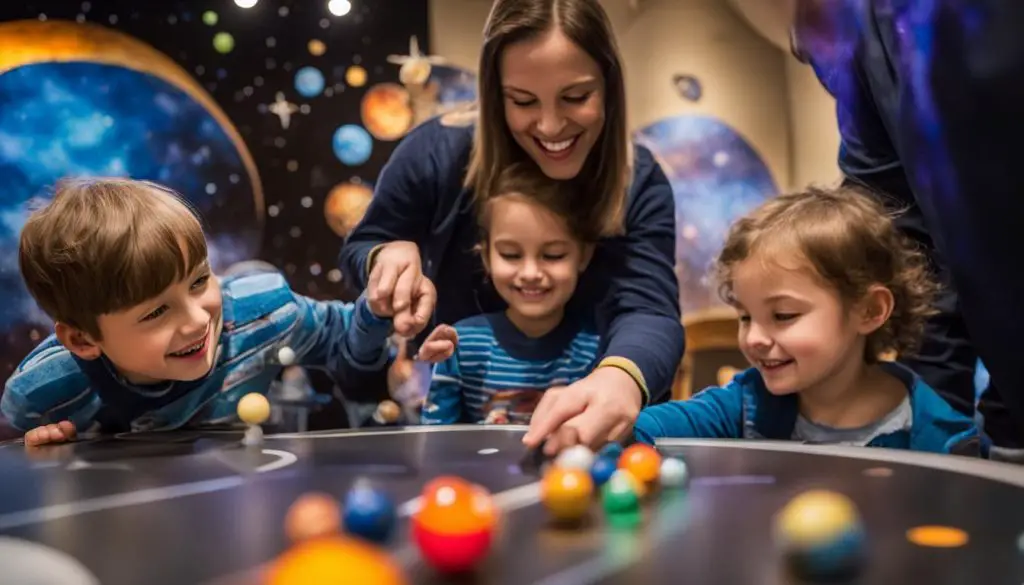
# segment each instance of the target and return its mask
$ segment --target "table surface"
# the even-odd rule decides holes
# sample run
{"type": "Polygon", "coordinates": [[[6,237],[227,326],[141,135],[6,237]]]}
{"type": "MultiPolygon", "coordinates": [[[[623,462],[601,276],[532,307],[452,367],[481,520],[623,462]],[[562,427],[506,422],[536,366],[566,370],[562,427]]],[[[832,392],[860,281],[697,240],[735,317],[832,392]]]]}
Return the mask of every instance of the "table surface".
{"type": "Polygon", "coordinates": [[[856,583],[996,584],[1024,582],[1024,553],[1017,547],[1024,527],[1024,468],[985,461],[878,449],[808,446],[791,443],[684,440],[660,442],[659,450],[686,459],[693,479],[687,490],[662,492],[646,502],[643,524],[631,529],[607,526],[597,502],[583,528],[567,529],[553,526],[539,501],[538,476],[521,469],[523,427],[454,426],[269,435],[260,448],[243,448],[237,432],[152,434],[92,440],[28,451],[20,443],[0,446],[0,567],[4,583],[80,585],[165,584],[236,585],[259,583],[259,568],[287,548],[282,522],[289,505],[305,491],[328,491],[341,499],[354,481],[365,476],[387,491],[398,504],[400,524],[389,550],[405,569],[411,583],[554,584],[628,583],[791,584],[771,540],[772,517],[790,498],[807,489],[824,488],[846,493],[860,509],[868,535],[868,558],[856,583]],[[426,567],[408,536],[408,518],[425,483],[438,475],[457,475],[488,488],[505,512],[504,532],[496,550],[474,575],[451,581],[426,567]],[[968,532],[968,544],[957,548],[925,548],[908,542],[906,531],[920,525],[947,525],[968,532]]]}

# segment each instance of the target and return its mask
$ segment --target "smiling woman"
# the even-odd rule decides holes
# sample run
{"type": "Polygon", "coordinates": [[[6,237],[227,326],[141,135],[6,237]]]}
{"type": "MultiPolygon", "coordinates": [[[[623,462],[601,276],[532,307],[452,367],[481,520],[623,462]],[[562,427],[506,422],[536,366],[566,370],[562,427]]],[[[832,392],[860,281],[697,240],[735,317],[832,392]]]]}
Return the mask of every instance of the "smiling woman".
{"type": "Polygon", "coordinates": [[[474,249],[479,234],[474,205],[491,197],[502,172],[517,162],[536,166],[551,179],[570,182],[563,208],[574,209],[581,224],[600,235],[589,270],[582,275],[569,307],[597,324],[601,340],[597,366],[590,374],[566,387],[545,391],[524,441],[534,446],[546,437],[548,453],[578,442],[597,446],[622,434],[645,402],[666,396],[684,347],[674,270],[675,216],[671,186],[649,150],[628,142],[623,71],[609,21],[597,0],[497,0],[485,28],[480,61],[478,121],[470,126],[445,125],[438,119],[419,126],[404,139],[381,174],[367,212],[341,252],[341,267],[350,281],[367,288],[369,297],[383,299],[396,311],[395,328],[400,334],[431,317],[450,324],[483,313],[503,312],[505,303],[485,279],[484,267],[474,249]]]}

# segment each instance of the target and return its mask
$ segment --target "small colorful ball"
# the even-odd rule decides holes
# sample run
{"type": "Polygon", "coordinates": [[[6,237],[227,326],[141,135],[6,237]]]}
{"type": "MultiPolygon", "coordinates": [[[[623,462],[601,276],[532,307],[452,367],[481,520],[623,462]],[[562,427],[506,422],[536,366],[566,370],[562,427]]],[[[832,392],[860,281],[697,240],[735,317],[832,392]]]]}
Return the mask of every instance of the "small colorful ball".
{"type": "Polygon", "coordinates": [[[397,563],[381,550],[365,542],[337,535],[303,541],[282,554],[272,563],[266,576],[266,585],[333,585],[341,582],[380,585],[406,585],[408,581],[397,563]]]}
{"type": "Polygon", "coordinates": [[[318,492],[310,492],[299,497],[288,510],[285,519],[285,531],[288,538],[295,544],[309,539],[322,537],[340,533],[341,523],[341,515],[338,504],[330,495],[318,492]]]}
{"type": "Polygon", "coordinates": [[[680,459],[670,457],[663,459],[660,470],[660,484],[666,488],[677,488],[684,487],[687,483],[689,478],[688,469],[684,461],[680,459]]]}
{"type": "Polygon", "coordinates": [[[589,470],[595,459],[595,455],[588,447],[581,445],[575,445],[564,450],[555,458],[554,465],[559,467],[583,470],[589,470]]]}
{"type": "Polygon", "coordinates": [[[279,349],[277,355],[279,363],[284,366],[289,366],[295,363],[296,359],[295,351],[291,348],[286,346],[279,349]]]}
{"type": "Polygon", "coordinates": [[[489,492],[481,486],[471,484],[459,478],[447,476],[438,478],[427,484],[421,496],[421,505],[412,518],[412,537],[425,561],[441,573],[462,573],[472,569],[489,554],[498,524],[498,511],[489,492]]]}
{"type": "Polygon", "coordinates": [[[620,442],[609,442],[597,452],[598,457],[606,456],[617,460],[624,450],[624,448],[620,442]]]}
{"type": "Polygon", "coordinates": [[[369,482],[361,480],[356,482],[347,495],[344,504],[344,527],[347,532],[373,542],[380,543],[386,542],[393,533],[396,522],[396,510],[393,502],[386,493],[373,487],[369,482]]]}
{"type": "Polygon", "coordinates": [[[628,470],[618,469],[612,475],[602,488],[602,499],[604,508],[607,514],[629,513],[636,512],[639,508],[639,501],[641,496],[640,483],[628,470]]]}
{"type": "Polygon", "coordinates": [[[794,571],[803,576],[819,579],[844,575],[860,567],[865,543],[865,534],[858,511],[852,501],[844,495],[824,490],[813,490],[802,494],[791,500],[776,516],[774,523],[774,533],[777,545],[789,561],[794,571]]]}
{"type": "Polygon", "coordinates": [[[619,459],[619,468],[628,470],[641,482],[649,484],[657,480],[660,472],[661,456],[654,447],[641,443],[636,443],[626,448],[619,459]]]}
{"type": "Polygon", "coordinates": [[[545,506],[555,519],[561,521],[579,521],[588,511],[594,490],[593,480],[587,471],[575,468],[567,468],[555,466],[548,470],[541,483],[541,497],[545,506]]]}
{"type": "Polygon", "coordinates": [[[269,402],[264,395],[257,393],[249,393],[242,397],[237,404],[237,413],[240,419],[247,424],[254,425],[262,424],[269,418],[271,409],[269,402]]]}
{"type": "Polygon", "coordinates": [[[392,424],[398,421],[398,420],[401,415],[401,410],[397,403],[391,400],[383,400],[378,406],[373,417],[381,424],[392,424]]]}
{"type": "Polygon", "coordinates": [[[603,486],[618,469],[616,459],[609,456],[600,456],[595,459],[590,471],[593,482],[597,486],[603,486]]]}

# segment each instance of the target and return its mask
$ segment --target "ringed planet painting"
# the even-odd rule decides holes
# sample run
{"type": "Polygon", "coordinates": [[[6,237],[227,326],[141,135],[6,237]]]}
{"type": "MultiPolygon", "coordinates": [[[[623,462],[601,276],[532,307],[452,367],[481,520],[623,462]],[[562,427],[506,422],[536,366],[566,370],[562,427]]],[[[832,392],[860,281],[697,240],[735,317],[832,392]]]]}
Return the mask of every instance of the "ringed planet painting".
{"type": "Polygon", "coordinates": [[[8,341],[7,359],[24,354],[51,330],[52,321],[40,311],[25,289],[18,268],[18,236],[30,210],[46,201],[56,183],[63,177],[115,176],[157,181],[179,192],[196,207],[204,219],[214,271],[258,255],[261,242],[264,207],[261,183],[253,159],[235,127],[207,92],[172,59],[143,42],[112,29],[87,23],[19,20],[0,24],[0,252],[0,287],[6,301],[0,309],[0,327],[8,341]]]}
{"type": "Polygon", "coordinates": [[[684,316],[721,304],[715,284],[709,281],[710,267],[720,250],[731,223],[779,191],[765,163],[751,145],[729,125],[712,116],[681,115],[660,120],[636,132],[633,138],[654,153],[671,183],[675,199],[677,223],[676,268],[680,289],[680,303],[684,316]]]}

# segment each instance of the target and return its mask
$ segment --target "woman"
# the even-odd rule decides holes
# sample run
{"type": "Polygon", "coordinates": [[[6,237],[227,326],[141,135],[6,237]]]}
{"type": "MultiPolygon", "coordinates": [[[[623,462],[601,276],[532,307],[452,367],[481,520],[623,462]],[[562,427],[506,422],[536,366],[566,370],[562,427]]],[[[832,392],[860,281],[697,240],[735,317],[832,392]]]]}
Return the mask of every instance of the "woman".
{"type": "Polygon", "coordinates": [[[674,273],[675,213],[671,185],[649,151],[629,145],[623,72],[609,21],[596,0],[496,0],[488,21],[479,66],[479,114],[475,125],[450,117],[425,122],[402,141],[381,173],[371,205],[341,252],[342,271],[366,287],[369,297],[392,300],[397,333],[423,330],[434,307],[434,286],[437,290],[436,321],[450,323],[478,313],[501,310],[500,298],[486,282],[480,258],[474,250],[478,235],[474,212],[474,201],[488,197],[500,171],[516,161],[533,160],[550,178],[577,182],[579,195],[572,205],[603,237],[572,301],[575,309],[592,313],[602,337],[602,360],[589,376],[571,385],[546,391],[523,442],[532,448],[546,439],[546,454],[580,443],[595,447],[624,435],[643,405],[666,394],[684,349],[678,304],[678,284],[674,273]]]}

